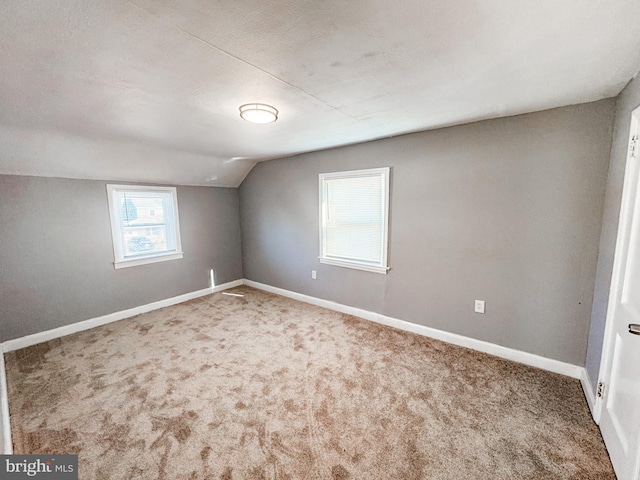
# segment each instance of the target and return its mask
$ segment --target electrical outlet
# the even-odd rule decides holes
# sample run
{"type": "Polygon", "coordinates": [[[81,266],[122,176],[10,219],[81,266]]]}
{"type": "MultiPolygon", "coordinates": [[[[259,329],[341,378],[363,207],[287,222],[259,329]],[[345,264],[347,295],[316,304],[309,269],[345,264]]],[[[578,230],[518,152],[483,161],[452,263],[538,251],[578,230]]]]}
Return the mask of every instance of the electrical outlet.
{"type": "Polygon", "coordinates": [[[475,300],[475,310],[474,308],[475,313],[479,313],[484,314],[485,312],[485,301],[483,300],[475,300]]]}
{"type": "Polygon", "coordinates": [[[316,278],[316,272],[317,271],[313,270],[311,272],[311,278],[315,280],[316,278]]]}

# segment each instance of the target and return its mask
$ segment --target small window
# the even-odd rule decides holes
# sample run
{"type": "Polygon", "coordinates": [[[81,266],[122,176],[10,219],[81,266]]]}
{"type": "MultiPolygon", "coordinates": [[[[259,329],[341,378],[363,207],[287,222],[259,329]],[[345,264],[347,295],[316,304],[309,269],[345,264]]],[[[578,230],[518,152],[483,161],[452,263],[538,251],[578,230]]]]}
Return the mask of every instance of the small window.
{"type": "Polygon", "coordinates": [[[128,185],[107,185],[115,261],[114,268],[120,268],[176,259],[183,258],[183,253],[181,248],[176,188],[172,187],[155,187],[128,185]]]}
{"type": "Polygon", "coordinates": [[[389,202],[389,167],[376,169],[320,174],[320,262],[322,263],[382,273],[387,273],[388,216],[389,202]]]}

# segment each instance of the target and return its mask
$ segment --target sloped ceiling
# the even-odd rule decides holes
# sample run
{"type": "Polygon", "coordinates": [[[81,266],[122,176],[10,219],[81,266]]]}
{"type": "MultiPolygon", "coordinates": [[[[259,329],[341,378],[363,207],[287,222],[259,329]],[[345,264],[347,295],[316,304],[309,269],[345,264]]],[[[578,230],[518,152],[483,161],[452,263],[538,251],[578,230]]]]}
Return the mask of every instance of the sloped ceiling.
{"type": "Polygon", "coordinates": [[[411,132],[601,99],[616,95],[640,68],[640,2],[636,0],[542,0],[523,2],[508,0],[447,1],[327,0],[195,0],[180,2],[165,0],[56,0],[3,1],[0,7],[0,173],[237,187],[257,161],[411,132]],[[277,123],[252,125],[239,118],[238,106],[255,101],[271,104],[281,111],[277,123]]]}

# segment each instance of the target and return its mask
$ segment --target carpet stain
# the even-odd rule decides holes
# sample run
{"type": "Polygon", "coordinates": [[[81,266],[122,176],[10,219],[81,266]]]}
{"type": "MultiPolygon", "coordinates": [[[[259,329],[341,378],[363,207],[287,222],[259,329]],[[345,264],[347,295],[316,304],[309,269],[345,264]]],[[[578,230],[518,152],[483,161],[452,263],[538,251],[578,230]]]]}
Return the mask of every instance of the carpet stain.
{"type": "Polygon", "coordinates": [[[204,463],[205,462],[206,462],[212,451],[212,448],[209,446],[205,446],[200,453],[200,456],[204,463]]]}
{"type": "Polygon", "coordinates": [[[341,465],[334,465],[331,470],[331,474],[333,479],[336,480],[345,480],[350,478],[351,476],[349,472],[341,465]]]}
{"type": "Polygon", "coordinates": [[[284,401],[283,406],[287,411],[291,412],[295,412],[299,409],[296,406],[295,401],[292,399],[288,399],[284,401]]]}
{"type": "Polygon", "coordinates": [[[597,427],[592,421],[579,381],[243,286],[232,290],[243,298],[218,293],[5,354],[11,421],[15,454],[78,453],[81,478],[96,479],[308,479],[430,479],[447,480],[506,479],[612,480],[616,479],[597,427]]]}
{"type": "Polygon", "coordinates": [[[233,476],[233,468],[229,467],[226,467],[224,471],[220,476],[220,480],[232,480],[233,476]]]}

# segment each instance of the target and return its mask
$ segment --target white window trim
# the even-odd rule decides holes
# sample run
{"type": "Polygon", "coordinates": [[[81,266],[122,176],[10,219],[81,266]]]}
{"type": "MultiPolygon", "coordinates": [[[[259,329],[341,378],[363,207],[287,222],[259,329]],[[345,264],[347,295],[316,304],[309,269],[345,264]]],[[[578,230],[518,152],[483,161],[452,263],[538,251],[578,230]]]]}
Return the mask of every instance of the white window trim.
{"type": "Polygon", "coordinates": [[[389,207],[390,167],[376,168],[319,174],[319,247],[320,251],[319,258],[320,263],[325,264],[383,274],[387,274],[390,268],[388,266],[388,227],[389,207]],[[325,179],[352,177],[359,177],[365,175],[379,175],[380,173],[383,177],[384,195],[385,199],[383,221],[383,242],[382,261],[380,265],[339,258],[335,258],[328,256],[324,253],[323,205],[324,189],[324,183],[325,179]]]}
{"type": "Polygon", "coordinates": [[[147,186],[137,185],[121,185],[107,184],[107,190],[114,254],[114,268],[117,269],[179,259],[183,258],[183,253],[181,243],[178,206],[177,201],[177,189],[173,187],[147,186]],[[115,210],[116,206],[115,195],[118,190],[130,190],[170,192],[172,200],[175,219],[176,243],[176,250],[162,253],[155,253],[143,256],[138,256],[134,258],[125,259],[121,241],[120,225],[117,218],[115,210]]]}
{"type": "Polygon", "coordinates": [[[385,267],[373,265],[368,264],[354,261],[349,261],[334,259],[330,257],[324,257],[320,256],[319,259],[320,263],[342,267],[355,269],[377,273],[384,274],[388,273],[389,267],[385,267]]]}

